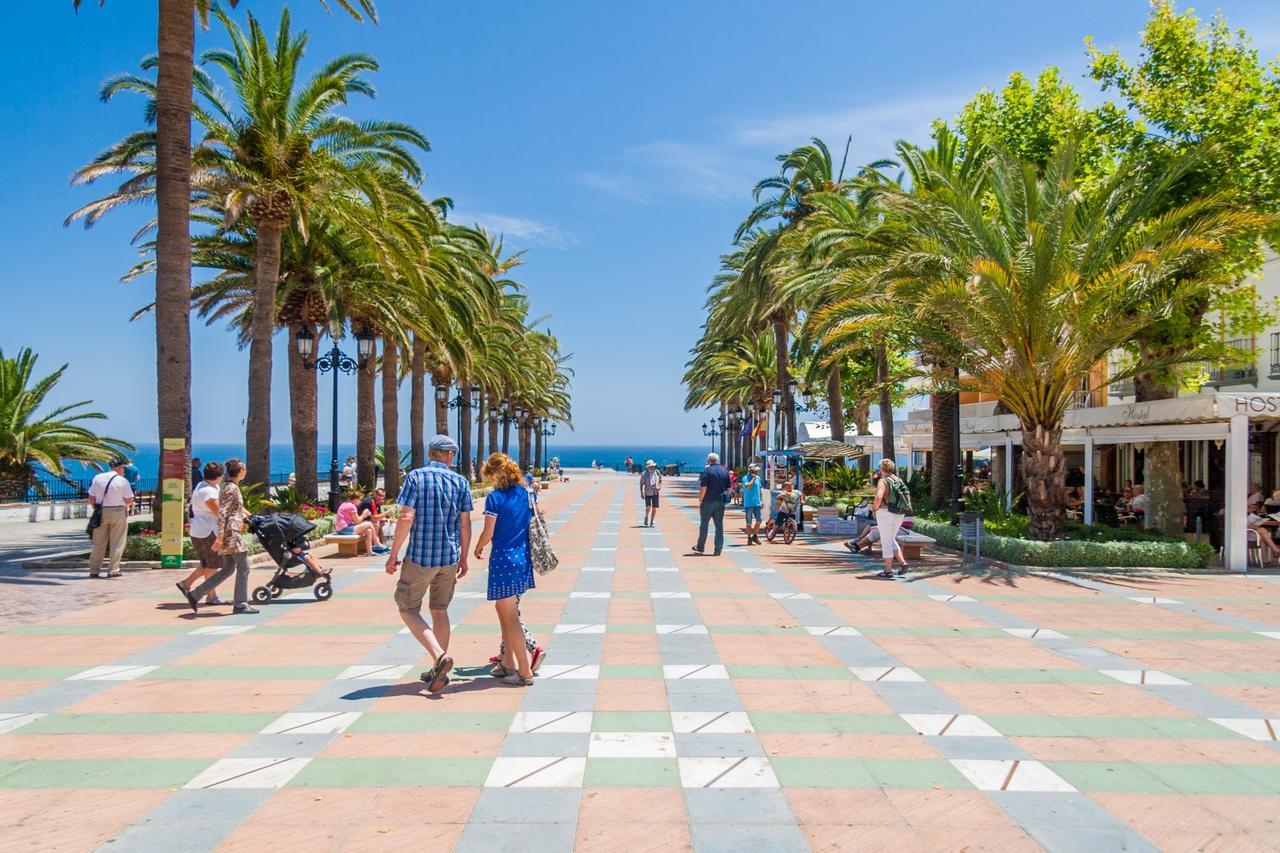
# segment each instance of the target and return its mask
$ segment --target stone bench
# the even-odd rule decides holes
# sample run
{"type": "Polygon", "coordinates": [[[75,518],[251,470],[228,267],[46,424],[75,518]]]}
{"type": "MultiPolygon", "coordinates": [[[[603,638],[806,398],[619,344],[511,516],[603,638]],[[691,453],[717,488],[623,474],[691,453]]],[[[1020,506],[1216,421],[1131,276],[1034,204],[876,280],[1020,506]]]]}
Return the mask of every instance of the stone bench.
{"type": "Polygon", "coordinates": [[[927,545],[936,545],[936,539],[917,533],[900,533],[896,538],[897,544],[902,550],[905,557],[910,560],[920,559],[922,554],[922,548],[927,545]]]}
{"type": "Polygon", "coordinates": [[[345,535],[337,534],[329,534],[324,537],[324,542],[331,544],[338,544],[338,557],[357,557],[367,553],[365,542],[365,537],[352,534],[345,535]]]}

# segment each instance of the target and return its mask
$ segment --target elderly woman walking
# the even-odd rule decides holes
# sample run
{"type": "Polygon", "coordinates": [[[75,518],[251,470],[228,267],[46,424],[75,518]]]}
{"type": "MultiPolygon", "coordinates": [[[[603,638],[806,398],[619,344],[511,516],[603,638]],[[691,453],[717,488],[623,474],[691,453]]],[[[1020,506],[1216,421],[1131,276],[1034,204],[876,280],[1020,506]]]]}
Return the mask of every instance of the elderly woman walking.
{"type": "Polygon", "coordinates": [[[198,611],[199,600],[223,581],[235,573],[234,612],[238,614],[251,614],[260,612],[248,604],[248,582],[249,574],[248,547],[243,535],[244,527],[248,515],[239,486],[245,475],[245,465],[240,459],[230,459],[224,466],[224,479],[219,491],[217,524],[214,550],[222,556],[222,568],[196,588],[183,591],[193,612],[198,611]]]}
{"type": "Polygon", "coordinates": [[[518,612],[518,597],[534,586],[534,574],[529,553],[528,527],[533,511],[532,497],[523,485],[519,467],[506,454],[494,453],[486,460],[481,474],[494,490],[485,498],[485,526],[475,546],[474,555],[482,560],[485,547],[492,542],[493,548],[488,565],[488,600],[494,602],[501,629],[503,644],[502,659],[495,672],[506,684],[528,686],[533,683],[533,671],[518,612]]]}

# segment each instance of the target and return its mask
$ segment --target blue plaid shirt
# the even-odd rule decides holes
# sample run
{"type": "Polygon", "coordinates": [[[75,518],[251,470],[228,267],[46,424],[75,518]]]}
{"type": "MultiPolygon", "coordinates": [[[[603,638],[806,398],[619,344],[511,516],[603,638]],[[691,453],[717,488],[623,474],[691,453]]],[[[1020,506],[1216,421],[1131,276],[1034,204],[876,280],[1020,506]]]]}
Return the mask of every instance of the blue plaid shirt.
{"type": "Polygon", "coordinates": [[[406,558],[421,566],[430,568],[451,566],[460,563],[461,554],[459,514],[474,509],[468,479],[437,460],[431,460],[424,467],[413,470],[407,475],[397,502],[415,512],[406,558]]]}

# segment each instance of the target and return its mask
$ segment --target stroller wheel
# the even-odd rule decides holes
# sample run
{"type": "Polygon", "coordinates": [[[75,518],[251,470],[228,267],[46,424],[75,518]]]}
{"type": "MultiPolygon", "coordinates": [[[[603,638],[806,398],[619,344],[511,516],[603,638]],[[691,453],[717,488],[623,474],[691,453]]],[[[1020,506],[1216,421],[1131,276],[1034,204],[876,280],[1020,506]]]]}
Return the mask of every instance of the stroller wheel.
{"type": "Polygon", "coordinates": [[[256,603],[267,603],[271,598],[271,594],[267,587],[264,586],[255,588],[252,593],[252,600],[256,603]]]}
{"type": "Polygon", "coordinates": [[[330,581],[326,580],[316,584],[314,588],[314,595],[317,600],[324,601],[332,597],[333,589],[330,581]]]}
{"type": "Polygon", "coordinates": [[[283,594],[283,589],[277,586],[273,585],[268,585],[267,589],[270,592],[271,598],[278,598],[283,594]]]}

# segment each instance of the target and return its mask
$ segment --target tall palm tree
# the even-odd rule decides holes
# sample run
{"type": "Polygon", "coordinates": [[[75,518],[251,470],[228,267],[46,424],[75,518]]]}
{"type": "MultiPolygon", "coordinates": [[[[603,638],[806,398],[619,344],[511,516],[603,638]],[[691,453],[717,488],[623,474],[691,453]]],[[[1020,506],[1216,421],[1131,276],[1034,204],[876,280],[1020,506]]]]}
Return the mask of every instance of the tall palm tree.
{"type": "Polygon", "coordinates": [[[35,480],[38,468],[54,475],[62,475],[66,461],[102,464],[114,457],[133,450],[132,446],[118,439],[97,435],[83,422],[106,419],[102,413],[83,409],[92,401],[80,401],[40,411],[67,369],[65,364],[47,376],[37,377],[34,370],[39,357],[29,348],[23,348],[11,359],[0,349],[0,500],[22,500],[35,480]]]}
{"type": "MultiPolygon", "coordinates": [[[[211,0],[158,0],[157,37],[157,81],[154,117],[154,192],[157,206],[155,291],[156,335],[157,419],[158,439],[187,437],[189,455],[191,412],[190,386],[191,382],[190,326],[191,258],[188,242],[190,232],[192,79],[194,71],[195,23],[197,12],[206,23],[211,0]]],[[[376,22],[376,9],[373,0],[334,0],[359,21],[364,14],[376,22]]],[[[155,521],[159,524],[163,508],[157,505],[155,521]]],[[[83,0],[71,0],[77,11],[83,0]]],[[[326,0],[319,1],[328,10],[326,0]]],[[[238,0],[228,0],[234,7],[238,0]]]]}

